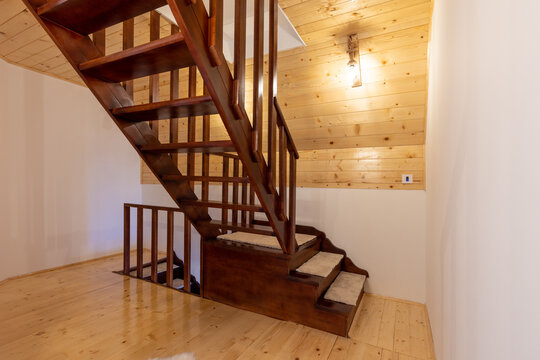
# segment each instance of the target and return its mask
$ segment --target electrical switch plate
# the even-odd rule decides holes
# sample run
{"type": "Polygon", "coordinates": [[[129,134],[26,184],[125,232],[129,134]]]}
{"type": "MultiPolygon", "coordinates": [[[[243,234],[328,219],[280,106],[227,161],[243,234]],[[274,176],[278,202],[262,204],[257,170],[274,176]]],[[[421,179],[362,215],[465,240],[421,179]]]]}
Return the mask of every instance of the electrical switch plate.
{"type": "Polygon", "coordinates": [[[402,183],[405,184],[412,184],[413,182],[413,175],[411,174],[402,174],[402,183]]]}

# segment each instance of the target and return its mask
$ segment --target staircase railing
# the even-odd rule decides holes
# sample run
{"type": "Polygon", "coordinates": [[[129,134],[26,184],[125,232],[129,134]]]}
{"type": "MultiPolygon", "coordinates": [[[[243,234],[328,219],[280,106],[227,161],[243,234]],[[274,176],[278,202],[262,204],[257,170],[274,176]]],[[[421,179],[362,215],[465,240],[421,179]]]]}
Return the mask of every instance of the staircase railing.
{"type": "Polygon", "coordinates": [[[296,166],[298,155],[277,99],[278,0],[269,0],[269,19],[270,27],[268,64],[269,76],[266,84],[264,78],[265,17],[264,0],[252,0],[254,5],[253,110],[251,120],[246,111],[246,46],[247,0],[235,0],[234,76],[223,54],[223,0],[211,0],[208,13],[202,0],[110,1],[107,5],[110,11],[101,11],[90,2],[23,0],[34,16],[51,37],[175,202],[204,238],[214,238],[225,231],[238,229],[238,222],[253,231],[276,235],[284,253],[295,253],[297,246],[295,238],[296,166]],[[106,29],[123,21],[122,53],[106,56],[106,29]],[[150,44],[132,49],[139,38],[135,37],[133,17],[149,12],[150,44]],[[171,36],[160,40],[160,16],[154,9],[165,4],[169,5],[177,24],[171,26],[171,36]],[[220,114],[230,139],[226,141],[210,141],[210,114],[220,114]],[[148,104],[133,106],[141,100],[134,96],[134,79],[148,76],[148,104]],[[159,73],[170,72],[170,101],[160,101],[159,73]],[[179,68],[189,67],[188,98],[179,99],[179,68]],[[208,200],[210,182],[223,182],[222,202],[208,200]],[[224,177],[210,176],[212,167],[209,153],[222,159],[224,177]],[[254,212],[265,212],[271,228],[254,228],[254,212]],[[173,117],[187,117],[187,142],[178,142],[179,121],[173,117]],[[208,208],[222,209],[222,221],[232,211],[231,223],[212,221],[208,208]],[[203,141],[195,142],[196,114],[203,115],[203,141]],[[202,152],[202,176],[195,176],[195,157],[193,152],[202,152]],[[197,96],[197,69],[204,80],[203,96],[197,96]],[[187,153],[186,170],[180,170],[178,153],[187,153]],[[195,181],[202,182],[201,200],[195,192],[195,181]],[[168,137],[159,129],[164,130],[162,120],[169,120],[168,137]],[[231,182],[233,189],[230,203],[228,189],[231,182]],[[174,56],[167,57],[166,51],[175,51],[174,56]],[[81,18],[76,14],[84,12],[89,16],[81,18]],[[267,139],[263,139],[263,126],[267,133],[267,139]],[[232,164],[232,179],[228,179],[232,164]],[[133,60],[142,58],[144,63],[133,60]]]}
{"type": "MultiPolygon", "coordinates": [[[[184,216],[184,227],[183,260],[180,260],[176,255],[174,248],[174,214],[182,211],[176,208],[125,203],[124,206],[124,240],[123,263],[123,274],[131,276],[134,271],[137,278],[144,278],[144,268],[150,267],[150,281],[157,283],[165,283],[169,287],[174,287],[174,279],[179,277],[174,271],[174,265],[177,265],[183,272],[183,291],[190,293],[193,291],[202,295],[200,289],[194,289],[198,284],[194,286],[195,279],[191,274],[191,224],[188,217],[184,216]],[[143,236],[144,232],[144,210],[151,210],[151,259],[149,264],[143,262],[144,248],[143,236]],[[158,221],[159,212],[165,212],[167,215],[166,229],[167,234],[166,247],[166,258],[159,258],[158,243],[158,230],[159,226],[158,221]],[[131,259],[131,209],[136,209],[136,265],[132,267],[130,263],[131,259]],[[166,262],[166,271],[165,279],[159,279],[158,264],[166,262]]],[[[201,252],[200,263],[202,267],[202,251],[201,252]]],[[[201,269],[201,279],[202,277],[202,268],[201,269]]]]}
{"type": "MultiPolygon", "coordinates": [[[[296,214],[296,161],[299,155],[277,99],[278,11],[278,0],[269,0],[269,40],[267,95],[268,101],[266,108],[267,116],[267,143],[265,149],[263,145],[264,93],[264,53],[265,43],[264,30],[265,14],[264,1],[253,0],[254,9],[253,78],[253,89],[251,131],[251,154],[258,162],[266,176],[264,180],[266,189],[274,196],[274,209],[278,217],[286,223],[287,232],[282,240],[286,253],[294,253],[296,248],[295,234],[296,214]]],[[[234,41],[233,107],[238,118],[248,118],[245,109],[246,47],[246,34],[247,4],[246,0],[235,0],[234,41]]],[[[220,65],[219,59],[223,59],[223,0],[210,0],[210,16],[208,33],[209,43],[209,51],[216,66],[220,65]]]]}

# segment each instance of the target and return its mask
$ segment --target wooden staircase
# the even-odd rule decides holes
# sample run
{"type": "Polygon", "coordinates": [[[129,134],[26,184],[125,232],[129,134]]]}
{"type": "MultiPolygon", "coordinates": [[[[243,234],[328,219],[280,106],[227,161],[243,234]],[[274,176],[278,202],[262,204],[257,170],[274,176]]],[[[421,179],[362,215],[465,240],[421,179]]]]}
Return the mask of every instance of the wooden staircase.
{"type": "MultiPolygon", "coordinates": [[[[326,292],[341,271],[368,276],[367,272],[356,267],[343,251],[333,246],[322,232],[310,227],[296,226],[296,162],[299,156],[277,99],[277,29],[278,9],[277,0],[269,0],[269,21],[270,25],[266,114],[267,122],[263,124],[264,62],[264,1],[254,0],[253,112],[250,119],[245,109],[246,41],[246,0],[235,0],[234,64],[232,73],[223,54],[223,0],[210,0],[209,12],[201,0],[23,0],[141,157],[203,239],[202,293],[206,297],[279,318],[296,321],[345,336],[363,292],[363,283],[356,304],[344,304],[324,298],[326,292]],[[295,270],[320,251],[344,255],[328,275],[322,276],[301,274],[295,270]],[[277,249],[236,243],[218,238],[229,231],[271,236],[276,238],[277,249]],[[123,50],[113,54],[105,54],[105,28],[123,23],[123,50]],[[134,17],[150,12],[150,42],[134,47],[134,17]],[[171,24],[171,35],[160,38],[159,15],[154,10],[165,5],[169,5],[177,24],[171,24]],[[149,103],[135,105],[133,99],[133,79],[149,77],[149,103]],[[210,115],[219,115],[229,136],[229,140],[210,140],[210,115]],[[170,100],[159,101],[159,73],[170,72],[170,100]],[[179,69],[189,69],[188,98],[179,98],[179,69]],[[178,118],[188,118],[187,142],[179,142],[178,118]],[[169,120],[169,142],[159,141],[159,120],[169,120]],[[209,199],[209,183],[221,183],[222,195],[220,200],[209,199]],[[210,156],[220,159],[222,171],[219,175],[210,172],[210,156]],[[313,235],[313,240],[301,246],[296,241],[296,233],[313,235]],[[202,154],[202,172],[195,174],[195,155],[202,154]],[[187,164],[185,173],[180,172],[179,157],[185,153],[187,164]],[[202,141],[196,141],[195,126],[202,121],[202,141]],[[203,79],[204,87],[197,92],[197,71],[203,79]],[[210,216],[212,209],[221,209],[221,217],[217,219],[210,216]],[[263,126],[267,127],[266,145],[263,150],[263,126]],[[266,221],[256,220],[255,213],[263,213],[266,221]],[[195,189],[195,183],[202,184],[199,197],[195,189]]],[[[168,269],[173,271],[172,260],[168,260],[168,269]]],[[[137,274],[142,275],[142,268],[138,265],[137,274]]]]}

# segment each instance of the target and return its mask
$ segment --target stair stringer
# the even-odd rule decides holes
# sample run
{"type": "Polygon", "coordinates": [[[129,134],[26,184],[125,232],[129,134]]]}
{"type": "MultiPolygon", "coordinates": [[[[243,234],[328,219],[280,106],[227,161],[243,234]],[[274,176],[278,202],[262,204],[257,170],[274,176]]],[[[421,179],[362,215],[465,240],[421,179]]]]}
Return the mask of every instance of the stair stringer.
{"type": "Polygon", "coordinates": [[[132,123],[115,117],[112,113],[112,109],[134,105],[133,101],[123,87],[118,84],[105,82],[85,75],[79,71],[78,65],[86,61],[103,56],[88,36],[82,35],[42,18],[37,14],[36,9],[40,4],[31,0],[23,0],[28,9],[51,38],[112,119],[178,206],[190,220],[202,237],[212,238],[220,234],[218,230],[206,225],[211,219],[206,208],[182,205],[182,200],[198,200],[197,196],[192,190],[188,181],[183,180],[165,181],[161,179],[165,175],[182,175],[169,155],[163,154],[148,154],[140,151],[139,146],[158,144],[159,140],[146,122],[132,123]]]}

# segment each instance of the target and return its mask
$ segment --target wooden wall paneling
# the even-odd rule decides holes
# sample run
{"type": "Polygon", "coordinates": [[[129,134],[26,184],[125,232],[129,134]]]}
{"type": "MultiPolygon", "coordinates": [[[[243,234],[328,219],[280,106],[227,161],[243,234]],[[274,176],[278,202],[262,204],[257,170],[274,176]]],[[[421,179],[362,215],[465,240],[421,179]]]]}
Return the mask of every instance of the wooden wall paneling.
{"type": "MultiPolygon", "coordinates": [[[[278,56],[278,95],[290,129],[301,154],[298,165],[298,186],[332,187],[424,189],[424,172],[425,114],[427,85],[427,53],[431,5],[430,0],[368,0],[360,2],[320,0],[279,0],[279,4],[295,26],[307,46],[280,52],[278,56]],[[345,75],[347,34],[358,32],[364,86],[352,89],[345,75]],[[405,171],[414,175],[414,185],[402,185],[399,175],[405,171]]],[[[3,0],[0,16],[0,57],[11,63],[79,84],[81,80],[45,33],[28,13],[19,0],[3,0]]],[[[159,99],[165,100],[175,95],[170,76],[163,74],[151,86],[147,77],[133,81],[134,103],[139,104],[148,102],[152,88],[157,91],[159,99]]],[[[202,139],[205,125],[210,132],[210,140],[228,140],[228,135],[217,115],[195,124],[195,133],[202,139]]],[[[147,13],[133,19],[133,47],[150,41],[151,15],[147,13]]],[[[253,59],[247,59],[245,70],[245,108],[249,115],[253,110],[253,98],[265,104],[269,101],[268,97],[258,98],[253,95],[253,59]]],[[[124,38],[123,25],[119,24],[107,29],[105,54],[110,54],[122,50],[124,38]]],[[[189,97],[189,70],[184,69],[178,72],[178,83],[187,85],[179,88],[178,97],[189,97]]],[[[178,141],[188,141],[189,119],[178,119],[178,141]]],[[[160,123],[160,141],[170,141],[175,138],[167,120],[160,123]]],[[[208,175],[221,175],[223,171],[220,160],[208,157],[208,175]]],[[[161,37],[170,34],[171,24],[160,16],[160,24],[151,31],[161,37]]],[[[147,168],[141,168],[142,183],[157,183],[147,168]]],[[[263,127],[261,145],[267,147],[267,125],[263,127]]],[[[193,170],[202,173],[204,160],[200,158],[193,170]]],[[[187,169],[189,161],[185,158],[177,160],[181,169],[187,169]]],[[[197,76],[198,94],[203,92],[202,80],[197,76]]],[[[263,66],[263,78],[268,80],[268,68],[263,66]]]]}

